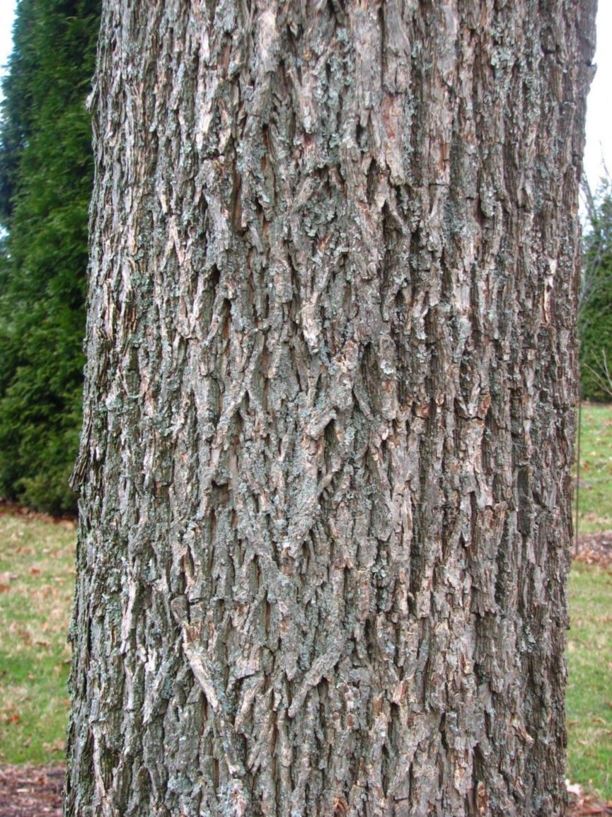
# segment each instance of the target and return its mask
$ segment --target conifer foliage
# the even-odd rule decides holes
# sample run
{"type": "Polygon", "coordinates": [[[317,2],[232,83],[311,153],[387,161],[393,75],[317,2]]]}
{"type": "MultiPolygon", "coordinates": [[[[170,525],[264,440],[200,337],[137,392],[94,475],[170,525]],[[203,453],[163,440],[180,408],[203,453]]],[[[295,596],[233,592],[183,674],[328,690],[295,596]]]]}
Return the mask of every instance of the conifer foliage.
{"type": "Polygon", "coordinates": [[[608,177],[602,182],[596,194],[588,197],[588,222],[584,237],[583,282],[579,326],[581,345],[581,382],[583,397],[594,400],[612,400],[612,183],[608,177]]]}
{"type": "Polygon", "coordinates": [[[92,164],[89,116],[84,105],[93,72],[100,0],[21,0],[18,4],[9,69],[3,84],[4,97],[0,138],[0,216],[3,232],[0,260],[0,496],[52,513],[71,512],[75,503],[68,481],[77,448],[81,411],[88,205],[92,181],[92,164]]]}

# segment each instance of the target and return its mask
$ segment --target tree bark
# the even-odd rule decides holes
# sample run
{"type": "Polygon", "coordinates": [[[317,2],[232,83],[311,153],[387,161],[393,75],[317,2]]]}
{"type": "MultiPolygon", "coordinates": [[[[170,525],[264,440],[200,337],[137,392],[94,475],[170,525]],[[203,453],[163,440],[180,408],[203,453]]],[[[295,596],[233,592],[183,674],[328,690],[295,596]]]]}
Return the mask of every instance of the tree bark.
{"type": "Polygon", "coordinates": [[[560,815],[563,809],[566,581],[571,533],[571,478],[577,388],[575,322],[579,254],[577,208],[586,93],[592,70],[595,0],[447,0],[291,2],[276,0],[105,0],[93,99],[96,173],[92,212],[87,381],[84,429],[76,472],[80,509],[67,813],[71,817],[425,817],[560,815]]]}

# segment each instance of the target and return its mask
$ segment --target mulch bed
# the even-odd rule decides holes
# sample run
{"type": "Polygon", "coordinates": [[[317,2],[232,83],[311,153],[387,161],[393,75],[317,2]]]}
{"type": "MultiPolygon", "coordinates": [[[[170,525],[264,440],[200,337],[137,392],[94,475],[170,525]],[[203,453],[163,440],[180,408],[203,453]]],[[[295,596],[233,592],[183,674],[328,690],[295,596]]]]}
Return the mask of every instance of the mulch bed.
{"type": "Polygon", "coordinates": [[[62,817],[62,799],[64,779],[64,767],[58,765],[41,767],[21,765],[17,766],[0,766],[0,817],[62,817]]]}
{"type": "Polygon", "coordinates": [[[612,802],[606,803],[597,799],[595,796],[585,793],[580,785],[568,785],[568,789],[570,808],[568,813],[568,817],[586,817],[590,815],[601,817],[609,817],[612,813],[612,802]]]}
{"type": "MultiPolygon", "coordinates": [[[[62,795],[64,775],[64,768],[58,765],[44,767],[22,766],[0,766],[0,817],[62,817],[62,795]]],[[[572,786],[570,790],[571,807],[567,817],[612,817],[612,803],[604,803],[591,796],[584,794],[579,786],[572,786]]]]}
{"type": "Polygon", "coordinates": [[[606,531],[597,533],[581,535],[573,554],[573,559],[582,562],[589,564],[596,564],[608,568],[612,567],[612,531],[606,531]]]}
{"type": "Polygon", "coordinates": [[[68,524],[72,526],[76,526],[76,517],[73,515],[67,515],[53,516],[40,512],[34,511],[24,506],[0,498],[0,515],[17,516],[52,524],[68,524]]]}

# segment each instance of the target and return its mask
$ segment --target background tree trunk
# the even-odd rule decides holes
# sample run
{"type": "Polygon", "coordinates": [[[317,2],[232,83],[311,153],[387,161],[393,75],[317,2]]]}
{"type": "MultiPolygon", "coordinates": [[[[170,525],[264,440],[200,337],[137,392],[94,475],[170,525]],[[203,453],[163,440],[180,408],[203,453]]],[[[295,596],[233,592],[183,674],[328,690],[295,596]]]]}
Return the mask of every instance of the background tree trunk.
{"type": "Polygon", "coordinates": [[[94,95],[96,176],[93,204],[85,425],[76,477],[81,497],[67,815],[209,817],[424,817],[560,815],[563,801],[566,578],[571,527],[570,477],[576,392],[577,194],[583,144],[584,103],[593,48],[594,0],[473,0],[307,3],[239,0],[105,0],[94,95]]]}

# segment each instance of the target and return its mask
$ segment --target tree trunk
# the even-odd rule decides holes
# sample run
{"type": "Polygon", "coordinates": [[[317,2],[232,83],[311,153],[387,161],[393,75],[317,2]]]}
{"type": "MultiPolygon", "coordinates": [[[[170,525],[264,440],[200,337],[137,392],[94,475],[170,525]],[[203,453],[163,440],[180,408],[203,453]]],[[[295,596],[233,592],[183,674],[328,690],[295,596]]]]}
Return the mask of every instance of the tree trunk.
{"type": "Polygon", "coordinates": [[[566,579],[571,528],[570,491],[576,393],[577,198],[593,37],[594,0],[467,0],[283,2],[279,0],[105,0],[93,102],[97,174],[93,202],[85,423],[75,481],[81,490],[67,814],[73,817],[423,817],[561,815],[563,807],[566,579]]]}

